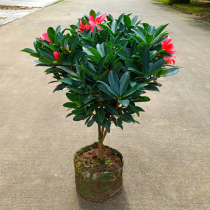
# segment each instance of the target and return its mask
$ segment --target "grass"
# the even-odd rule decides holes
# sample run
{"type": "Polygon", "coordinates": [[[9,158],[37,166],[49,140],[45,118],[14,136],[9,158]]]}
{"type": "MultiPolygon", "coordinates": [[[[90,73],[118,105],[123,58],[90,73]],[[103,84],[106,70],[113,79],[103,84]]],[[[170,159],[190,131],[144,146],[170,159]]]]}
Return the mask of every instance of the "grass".
{"type": "MultiPolygon", "coordinates": [[[[189,12],[200,16],[203,18],[210,20],[210,1],[209,3],[205,2],[190,1],[192,2],[189,4],[173,4],[173,8],[174,7],[181,9],[181,10],[189,12]]],[[[169,0],[157,0],[157,1],[167,4],[169,4],[169,0]]]]}

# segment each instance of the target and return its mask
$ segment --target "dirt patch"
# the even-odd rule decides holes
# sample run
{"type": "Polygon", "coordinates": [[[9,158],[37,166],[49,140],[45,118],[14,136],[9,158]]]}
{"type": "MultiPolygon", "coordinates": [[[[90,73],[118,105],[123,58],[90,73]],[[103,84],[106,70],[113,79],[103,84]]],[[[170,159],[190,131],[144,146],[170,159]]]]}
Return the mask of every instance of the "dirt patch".
{"type": "Polygon", "coordinates": [[[35,9],[33,7],[21,6],[14,6],[4,5],[0,5],[0,10],[26,10],[35,9]]]}
{"type": "Polygon", "coordinates": [[[7,18],[5,17],[0,17],[0,20],[5,19],[7,18]]]}
{"type": "Polygon", "coordinates": [[[91,147],[87,150],[79,154],[80,160],[87,166],[86,170],[92,173],[99,172],[116,172],[118,167],[122,167],[123,163],[121,159],[117,154],[112,148],[109,148],[103,147],[103,156],[105,160],[105,162],[104,164],[100,164],[99,161],[99,157],[98,150],[97,146],[93,146],[95,147],[91,147]]]}

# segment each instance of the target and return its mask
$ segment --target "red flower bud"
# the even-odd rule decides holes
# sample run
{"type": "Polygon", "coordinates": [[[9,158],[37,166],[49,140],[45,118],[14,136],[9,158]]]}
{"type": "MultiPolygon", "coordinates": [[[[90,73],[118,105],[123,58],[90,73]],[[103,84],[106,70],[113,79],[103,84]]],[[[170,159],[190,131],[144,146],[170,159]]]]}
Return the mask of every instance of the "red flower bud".
{"type": "Polygon", "coordinates": [[[55,51],[54,53],[53,51],[53,54],[56,60],[59,60],[59,53],[55,51]]]}

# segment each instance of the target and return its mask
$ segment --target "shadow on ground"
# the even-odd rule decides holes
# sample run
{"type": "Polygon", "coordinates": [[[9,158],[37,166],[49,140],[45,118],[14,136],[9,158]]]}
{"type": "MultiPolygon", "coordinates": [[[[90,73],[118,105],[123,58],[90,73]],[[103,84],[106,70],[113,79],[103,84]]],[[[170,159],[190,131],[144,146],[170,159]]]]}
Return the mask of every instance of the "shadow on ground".
{"type": "Polygon", "coordinates": [[[105,209],[113,209],[118,210],[116,209],[123,210],[130,210],[128,200],[126,194],[125,189],[123,186],[122,189],[117,193],[115,195],[108,199],[103,202],[87,202],[86,198],[85,200],[77,191],[77,195],[78,203],[81,209],[87,210],[98,209],[102,210],[105,209]]]}

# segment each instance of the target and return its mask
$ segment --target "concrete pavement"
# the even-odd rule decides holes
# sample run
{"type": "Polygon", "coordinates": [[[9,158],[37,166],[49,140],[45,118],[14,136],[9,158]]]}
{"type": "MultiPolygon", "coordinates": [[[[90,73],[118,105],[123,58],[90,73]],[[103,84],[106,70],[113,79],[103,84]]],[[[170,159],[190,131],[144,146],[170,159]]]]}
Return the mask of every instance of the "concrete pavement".
{"type": "Polygon", "coordinates": [[[58,1],[59,0],[1,0],[0,2],[0,6],[3,5],[9,6],[13,6],[28,7],[32,9],[23,9],[15,10],[11,8],[10,10],[4,10],[0,9],[0,17],[2,17],[3,19],[0,18],[0,26],[13,21],[19,18],[21,18],[38,10],[45,7],[50,5],[58,1]]]}
{"type": "Polygon", "coordinates": [[[45,8],[6,25],[0,27],[0,58],[1,62],[0,83],[0,210],[8,210],[40,210],[44,209],[65,210],[90,210],[94,209],[101,210],[204,210],[210,209],[210,98],[210,73],[209,69],[210,41],[210,24],[195,20],[190,16],[155,2],[146,0],[105,0],[80,0],[76,1],[66,0],[45,8]],[[61,105],[68,100],[63,92],[51,93],[56,84],[47,84],[51,79],[50,75],[46,76],[43,72],[46,68],[34,67],[33,58],[19,50],[26,47],[33,48],[34,37],[38,37],[47,30],[49,26],[55,27],[63,23],[63,28],[75,23],[81,14],[87,14],[91,9],[110,13],[117,18],[122,12],[138,14],[143,21],[158,26],[165,23],[170,23],[168,29],[175,45],[177,59],[176,64],[183,67],[178,74],[172,77],[161,79],[162,86],[159,93],[151,92],[146,95],[151,96],[151,102],[140,105],[145,111],[140,118],[141,125],[133,124],[125,124],[123,132],[119,129],[113,127],[111,133],[105,138],[105,144],[117,149],[124,155],[124,188],[113,197],[102,203],[88,203],[75,191],[73,158],[74,152],[84,146],[97,140],[97,130],[96,126],[88,128],[81,122],[75,122],[70,118],[65,119],[66,109],[61,105]]]}

